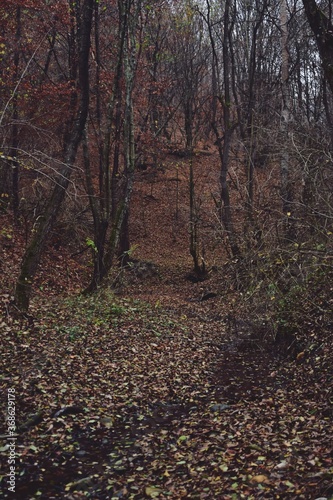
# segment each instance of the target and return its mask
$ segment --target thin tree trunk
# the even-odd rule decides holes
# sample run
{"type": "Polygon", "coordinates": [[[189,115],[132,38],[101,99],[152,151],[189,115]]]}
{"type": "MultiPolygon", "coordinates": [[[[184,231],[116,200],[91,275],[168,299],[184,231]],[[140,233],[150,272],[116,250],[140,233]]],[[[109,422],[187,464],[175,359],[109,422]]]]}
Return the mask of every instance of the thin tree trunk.
{"type": "Polygon", "coordinates": [[[58,178],[45,211],[36,222],[32,234],[31,240],[24,255],[19,276],[17,282],[15,292],[15,302],[18,308],[22,310],[28,310],[33,282],[47,237],[57,217],[69,183],[79,144],[81,140],[85,125],[88,112],[89,102],[89,59],[91,26],[94,0],[84,0],[82,7],[82,12],[79,30],[79,59],[78,63],[79,69],[79,105],[76,114],[73,127],[70,133],[65,147],[64,162],[64,166],[58,178]]]}
{"type": "Polygon", "coordinates": [[[228,179],[229,159],[232,137],[237,125],[236,123],[231,123],[231,83],[230,79],[234,74],[231,67],[232,61],[231,45],[232,41],[232,23],[230,20],[230,14],[231,0],[226,0],[224,7],[222,48],[223,86],[220,80],[221,70],[219,56],[216,47],[213,29],[214,22],[211,18],[212,11],[210,1],[206,0],[207,13],[207,17],[202,13],[200,13],[207,25],[209,38],[212,50],[212,121],[211,125],[215,135],[220,159],[220,216],[221,222],[227,234],[232,255],[238,255],[240,252],[233,226],[228,183],[228,179]],[[222,108],[222,121],[223,136],[219,131],[219,125],[217,116],[218,102],[222,108]]]}
{"type": "Polygon", "coordinates": [[[133,103],[132,96],[134,81],[135,69],[134,52],[135,54],[134,27],[129,20],[127,46],[125,52],[124,62],[125,96],[124,127],[124,150],[125,166],[123,179],[124,183],[122,189],[123,199],[118,201],[117,208],[114,218],[106,258],[106,273],[110,270],[113,264],[122,234],[126,241],[126,247],[129,246],[128,235],[128,214],[132,190],[135,165],[135,148],[134,133],[133,110],[133,103]]]}
{"type": "Polygon", "coordinates": [[[200,250],[198,228],[198,216],[195,204],[195,187],[193,167],[193,156],[191,151],[191,156],[189,162],[190,168],[189,177],[189,181],[190,221],[190,226],[189,230],[190,234],[190,253],[192,257],[194,266],[194,271],[197,276],[204,274],[204,270],[200,264],[200,250]]]}
{"type": "Polygon", "coordinates": [[[243,136],[243,140],[248,143],[248,161],[246,166],[247,186],[247,199],[246,203],[247,219],[247,227],[253,225],[254,179],[254,173],[256,145],[255,118],[254,114],[257,100],[257,93],[255,77],[257,72],[258,59],[257,55],[258,41],[259,37],[258,32],[263,23],[265,13],[267,9],[268,1],[264,0],[260,10],[256,11],[254,16],[250,16],[251,8],[248,9],[248,17],[247,22],[248,30],[248,45],[251,46],[249,57],[248,97],[246,123],[246,127],[241,127],[241,132],[243,136]],[[251,43],[250,40],[250,32],[251,34],[251,43]]]}
{"type": "Polygon", "coordinates": [[[221,163],[220,177],[221,195],[221,220],[225,228],[229,241],[233,257],[241,253],[236,240],[232,219],[229,190],[227,180],[229,165],[229,159],[232,137],[237,124],[231,124],[231,93],[230,70],[230,47],[231,41],[230,39],[232,30],[231,26],[230,13],[231,0],[227,0],[225,4],[224,18],[223,22],[224,24],[223,47],[223,67],[224,89],[224,97],[221,101],[223,109],[224,132],[223,145],[222,149],[222,142],[215,125],[215,134],[217,138],[221,163]]]}
{"type": "MultiPolygon", "coordinates": [[[[113,242],[118,224],[122,227],[127,218],[119,209],[123,202],[121,198],[121,181],[119,173],[120,168],[119,159],[121,155],[121,133],[123,129],[122,121],[123,116],[122,111],[123,100],[121,83],[123,76],[123,66],[125,57],[128,26],[129,5],[119,1],[118,5],[119,13],[119,40],[117,61],[112,92],[107,111],[105,130],[101,152],[99,174],[99,191],[98,202],[92,186],[89,162],[86,158],[86,184],[91,186],[89,195],[94,222],[94,241],[96,249],[94,256],[94,269],[91,281],[83,293],[90,293],[96,290],[108,273],[113,261],[113,255],[110,251],[111,241],[113,242]],[[111,146],[114,142],[112,170],[110,166],[111,146]],[[108,240],[107,231],[111,225],[111,234],[108,240]],[[114,134],[112,142],[112,133],[114,129],[114,134]]],[[[119,241],[119,236],[115,239],[117,245],[119,241]]]]}
{"type": "MultiPolygon", "coordinates": [[[[101,281],[106,277],[112,266],[117,253],[122,235],[128,236],[128,214],[133,184],[135,164],[134,118],[133,113],[133,101],[132,97],[136,67],[137,47],[135,37],[136,30],[139,14],[140,2],[135,3],[133,0],[128,0],[125,2],[119,0],[118,5],[122,21],[123,55],[123,73],[125,84],[125,107],[124,112],[123,135],[124,161],[125,161],[122,186],[119,182],[118,201],[117,206],[113,215],[112,226],[107,248],[105,255],[105,270],[104,275],[100,277],[101,281]],[[133,8],[136,5],[135,13],[133,8]]],[[[128,240],[126,246],[130,245],[128,240]]]]}
{"type": "Polygon", "coordinates": [[[281,188],[282,208],[285,219],[285,226],[284,237],[288,242],[292,237],[292,229],[291,225],[292,219],[291,215],[292,205],[292,198],[290,178],[289,153],[289,123],[291,118],[290,103],[289,74],[288,30],[287,21],[287,7],[286,0],[281,0],[280,7],[281,41],[281,87],[282,91],[280,133],[281,131],[281,156],[280,160],[281,178],[281,188]]]}
{"type": "MultiPolygon", "coordinates": [[[[19,221],[19,167],[18,154],[19,136],[18,119],[19,115],[18,110],[18,96],[16,92],[12,100],[13,109],[13,120],[11,144],[11,149],[10,154],[12,166],[12,202],[14,218],[17,225],[19,221]]],[[[19,73],[20,48],[21,28],[21,7],[18,5],[16,12],[16,22],[17,24],[15,38],[14,67],[14,78],[16,83],[19,73]]]]}
{"type": "Polygon", "coordinates": [[[130,244],[129,221],[129,206],[124,217],[124,218],[119,241],[119,257],[121,260],[122,265],[126,264],[129,260],[129,251],[131,246],[130,244]]]}
{"type": "Polygon", "coordinates": [[[87,293],[95,289],[99,281],[99,276],[104,275],[104,251],[108,221],[104,218],[100,208],[100,204],[95,193],[91,171],[89,149],[86,130],[83,136],[83,156],[85,173],[86,185],[89,201],[94,223],[94,242],[93,255],[94,269],[91,283],[85,291],[87,293]]]}

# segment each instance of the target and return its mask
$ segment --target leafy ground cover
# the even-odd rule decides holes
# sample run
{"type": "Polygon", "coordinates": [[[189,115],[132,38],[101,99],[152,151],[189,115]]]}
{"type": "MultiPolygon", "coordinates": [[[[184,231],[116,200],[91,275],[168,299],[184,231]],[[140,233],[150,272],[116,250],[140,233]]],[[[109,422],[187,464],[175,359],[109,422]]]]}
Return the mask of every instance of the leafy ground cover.
{"type": "MultiPolygon", "coordinates": [[[[233,499],[244,498],[333,498],[332,412],[332,366],[325,364],[329,344],[324,341],[313,357],[281,360],[269,347],[231,328],[218,297],[205,302],[193,300],[200,292],[200,284],[191,284],[192,297],[175,295],[175,289],[158,277],[152,279],[151,288],[159,287],[161,296],[134,293],[139,289],[136,282],[132,297],[116,297],[107,291],[101,291],[96,297],[38,298],[28,321],[4,315],[1,354],[3,364],[1,384],[5,394],[8,387],[15,388],[18,432],[16,498],[209,498],[233,499]]],[[[8,452],[4,438],[2,449],[2,486],[6,498],[6,457],[8,452]]]]}
{"type": "Polygon", "coordinates": [[[301,268],[291,252],[287,260],[277,252],[227,264],[211,208],[211,192],[219,175],[209,170],[210,158],[204,170],[200,158],[198,175],[202,175],[203,234],[215,244],[205,250],[212,271],[207,281],[197,282],[189,273],[192,265],[188,250],[188,220],[186,166],[173,165],[158,177],[138,180],[134,194],[134,216],[131,227],[132,240],[139,245],[134,255],[138,260],[128,272],[116,271],[108,286],[89,298],[79,294],[87,283],[86,273],[88,252],[78,253],[77,245],[56,247],[50,242],[35,283],[32,305],[27,317],[19,316],[11,304],[11,294],[25,242],[24,229],[14,229],[8,216],[2,214],[0,296],[2,426],[0,430],[1,488],[4,498],[33,499],[142,499],[146,498],[241,499],[333,499],[333,371],[331,282],[326,277],[331,265],[328,257],[301,268]],[[6,398],[9,388],[15,390],[17,436],[16,445],[16,495],[8,491],[9,451],[6,398]],[[277,335],[280,326],[292,334],[287,343],[277,335]],[[309,280],[302,283],[296,269],[306,270],[309,280]],[[176,183],[171,168],[177,171],[176,183]]]}

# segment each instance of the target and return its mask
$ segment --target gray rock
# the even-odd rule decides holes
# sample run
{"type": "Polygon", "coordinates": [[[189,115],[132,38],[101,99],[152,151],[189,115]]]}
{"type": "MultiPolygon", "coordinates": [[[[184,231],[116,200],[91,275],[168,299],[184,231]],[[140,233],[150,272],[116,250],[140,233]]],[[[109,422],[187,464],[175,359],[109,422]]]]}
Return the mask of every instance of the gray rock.
{"type": "Polygon", "coordinates": [[[230,408],[231,407],[227,404],[215,404],[211,406],[210,409],[211,412],[221,412],[226,410],[230,408]]]}

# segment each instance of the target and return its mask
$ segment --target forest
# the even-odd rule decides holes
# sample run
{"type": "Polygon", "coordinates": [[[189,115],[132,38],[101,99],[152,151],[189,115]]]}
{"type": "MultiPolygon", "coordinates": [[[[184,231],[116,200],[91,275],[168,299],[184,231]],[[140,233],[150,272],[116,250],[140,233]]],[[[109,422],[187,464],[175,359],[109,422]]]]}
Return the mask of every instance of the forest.
{"type": "Polygon", "coordinates": [[[333,500],[333,492],[333,74],[333,5],[329,0],[0,0],[0,296],[1,368],[0,489],[4,499],[206,499],[211,500],[274,499],[333,500]]]}

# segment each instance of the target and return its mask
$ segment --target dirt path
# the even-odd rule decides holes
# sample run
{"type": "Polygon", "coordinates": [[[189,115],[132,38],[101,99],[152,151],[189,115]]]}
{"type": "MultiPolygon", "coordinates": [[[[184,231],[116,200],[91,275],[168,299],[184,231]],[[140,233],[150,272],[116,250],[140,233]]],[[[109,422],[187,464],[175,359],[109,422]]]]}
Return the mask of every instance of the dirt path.
{"type": "MultiPolygon", "coordinates": [[[[22,499],[79,498],[141,500],[145,498],[242,499],[270,498],[297,499],[332,498],[332,444],[327,437],[331,435],[331,418],[322,388],[329,380],[329,372],[302,364],[280,359],[251,337],[249,325],[228,321],[228,302],[220,295],[200,302],[204,287],[212,288],[213,281],[192,284],[178,273],[129,280],[116,298],[106,289],[96,296],[47,299],[36,304],[34,324],[13,323],[6,328],[0,354],[5,362],[2,377],[3,391],[10,385],[15,389],[19,436],[17,442],[17,496],[22,499]]],[[[7,454],[5,445],[1,452],[5,474],[7,454]]]]}

